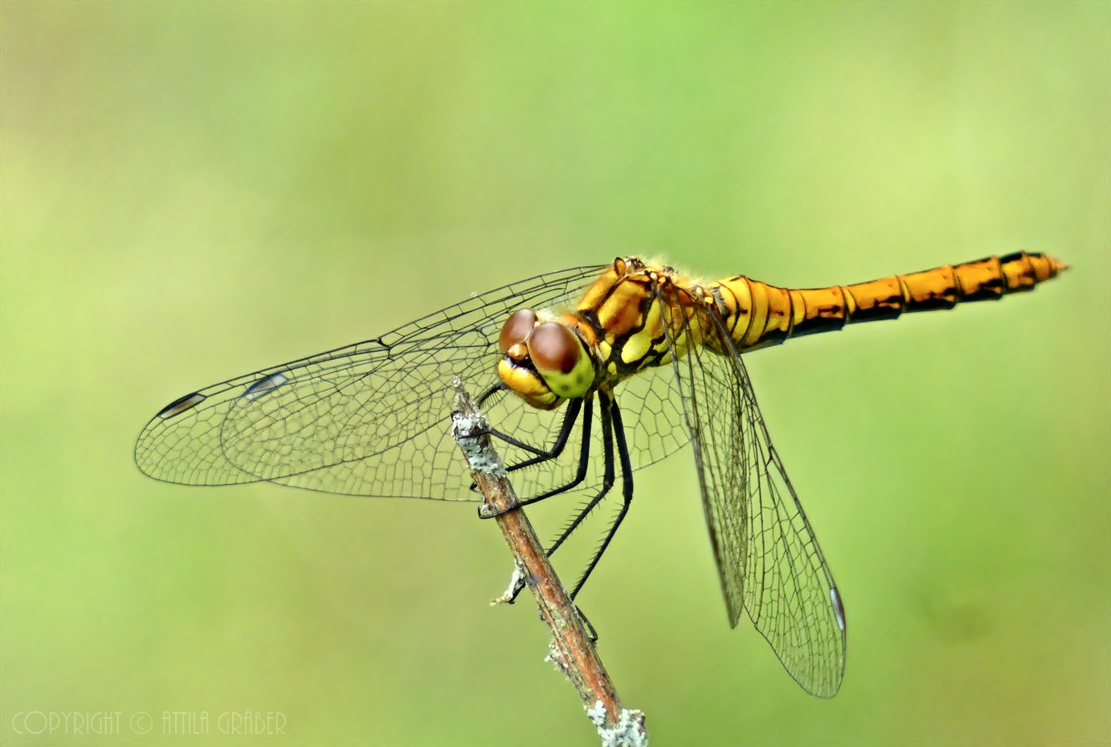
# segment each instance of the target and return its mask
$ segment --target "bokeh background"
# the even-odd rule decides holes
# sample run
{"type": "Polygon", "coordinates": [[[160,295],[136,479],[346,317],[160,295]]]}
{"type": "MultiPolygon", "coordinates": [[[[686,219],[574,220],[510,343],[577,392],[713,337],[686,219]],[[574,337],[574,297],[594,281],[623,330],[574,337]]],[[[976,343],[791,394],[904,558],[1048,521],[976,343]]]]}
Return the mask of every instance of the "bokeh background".
{"type": "Polygon", "coordinates": [[[1111,6],[1104,2],[243,2],[7,0],[0,8],[0,506],[0,738],[6,744],[568,745],[597,743],[572,690],[543,660],[547,636],[529,603],[490,609],[511,567],[500,535],[467,505],[334,497],[269,486],[195,490],[146,480],[131,463],[132,442],[146,419],[174,397],[214,381],[375,335],[468,294],[536,273],[640,252],[710,276],[743,273],[784,286],[847,283],[1023,249],[1055,253],[1074,269],[1030,295],[798,341],[748,358],[767,421],[841,585],[851,630],[846,681],[832,702],[805,696],[747,622],[729,630],[705,532],[689,450],[641,474],[632,514],[581,599],[602,636],[602,654],[626,703],[646,711],[654,744],[1105,745],[1111,736],[1111,6]],[[120,735],[17,733],[19,713],[121,712],[120,735]],[[284,714],[285,736],[220,735],[217,715],[248,710],[284,714]],[[163,712],[209,712],[210,735],[163,735],[163,712]],[[142,711],[155,719],[146,736],[128,725],[142,711]]]}

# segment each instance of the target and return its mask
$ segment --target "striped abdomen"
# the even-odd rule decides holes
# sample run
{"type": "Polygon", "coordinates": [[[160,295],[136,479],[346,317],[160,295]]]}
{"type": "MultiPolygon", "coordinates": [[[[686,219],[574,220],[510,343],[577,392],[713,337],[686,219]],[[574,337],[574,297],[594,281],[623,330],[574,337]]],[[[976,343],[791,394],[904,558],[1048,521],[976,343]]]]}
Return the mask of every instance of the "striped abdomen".
{"type": "Polygon", "coordinates": [[[948,265],[912,274],[895,276],[858,284],[814,289],[784,289],[739,276],[709,284],[706,288],[724,305],[725,317],[735,344],[741,351],[779,343],[791,337],[842,329],[845,324],[897,318],[901,313],[953,308],[957,303],[997,299],[1008,293],[1029,290],[1068,267],[1046,254],[1019,252],[1001,257],[991,257],[954,266],[948,265]]]}

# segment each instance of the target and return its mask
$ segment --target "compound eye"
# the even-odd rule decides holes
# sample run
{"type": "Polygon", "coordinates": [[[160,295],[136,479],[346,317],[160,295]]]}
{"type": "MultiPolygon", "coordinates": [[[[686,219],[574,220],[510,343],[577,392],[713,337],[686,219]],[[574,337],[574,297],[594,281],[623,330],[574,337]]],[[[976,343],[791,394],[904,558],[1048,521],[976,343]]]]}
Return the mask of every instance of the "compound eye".
{"type": "Polygon", "coordinates": [[[499,346],[502,352],[506,353],[515,345],[526,343],[537,322],[537,315],[531,309],[521,309],[511,314],[505,323],[499,336],[499,346]]]}
{"type": "Polygon", "coordinates": [[[549,322],[536,327],[528,341],[528,347],[531,358],[537,369],[543,372],[558,372],[564,374],[570,373],[575,367],[582,353],[582,348],[573,332],[561,324],[549,322]]]}
{"type": "Polygon", "coordinates": [[[549,322],[536,326],[528,340],[528,350],[533,364],[552,392],[562,398],[578,398],[586,395],[593,383],[594,371],[592,359],[576,334],[569,328],[561,324],[549,322]]]}

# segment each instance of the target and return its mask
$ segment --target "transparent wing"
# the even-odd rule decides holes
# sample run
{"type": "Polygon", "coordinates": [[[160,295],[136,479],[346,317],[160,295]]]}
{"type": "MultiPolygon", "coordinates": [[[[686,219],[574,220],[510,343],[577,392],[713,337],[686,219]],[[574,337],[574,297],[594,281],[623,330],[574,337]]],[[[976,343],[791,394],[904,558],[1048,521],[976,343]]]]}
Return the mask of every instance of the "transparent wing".
{"type": "MultiPolygon", "coordinates": [[[[449,432],[453,373],[476,390],[496,383],[497,337],[508,314],[522,307],[559,309],[573,303],[606,266],[593,266],[547,273],[475,296],[374,339],[241,376],[186,395],[167,406],[150,421],[139,436],[135,451],[136,464],[149,476],[171,482],[197,485],[223,485],[267,481],[320,491],[355,495],[420,497],[455,500],[479,499],[466,488],[471,482],[449,432]]],[[[514,397],[501,397],[498,417],[517,411],[528,436],[543,439],[558,430],[561,415],[532,410],[514,397]]],[[[534,474],[533,483],[553,476],[534,474]]]]}
{"type": "Polygon", "coordinates": [[[691,433],[705,513],[731,625],[736,626],[743,608],[794,679],[809,693],[823,697],[833,697],[840,685],[845,664],[846,636],[844,612],[840,597],[813,531],[768,434],[743,362],[732,344],[720,316],[713,310],[697,309],[689,298],[670,297],[657,300],[675,332],[671,349],[690,351],[674,364],[686,423],[691,433]]]}

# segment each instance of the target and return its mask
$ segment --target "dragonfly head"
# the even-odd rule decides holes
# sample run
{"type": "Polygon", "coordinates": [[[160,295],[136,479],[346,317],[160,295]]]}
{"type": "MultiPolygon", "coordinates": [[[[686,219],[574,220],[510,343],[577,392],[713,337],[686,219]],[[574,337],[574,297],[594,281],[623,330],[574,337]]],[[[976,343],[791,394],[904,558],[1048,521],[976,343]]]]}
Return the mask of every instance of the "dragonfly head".
{"type": "Polygon", "coordinates": [[[498,375],[507,386],[531,405],[540,409],[553,409],[565,399],[572,399],[584,396],[594,382],[594,366],[586,345],[575,331],[560,322],[542,322],[531,309],[520,309],[512,314],[505,323],[499,336],[499,347],[504,355],[498,366],[498,375]]]}

